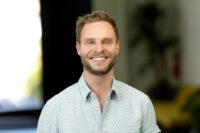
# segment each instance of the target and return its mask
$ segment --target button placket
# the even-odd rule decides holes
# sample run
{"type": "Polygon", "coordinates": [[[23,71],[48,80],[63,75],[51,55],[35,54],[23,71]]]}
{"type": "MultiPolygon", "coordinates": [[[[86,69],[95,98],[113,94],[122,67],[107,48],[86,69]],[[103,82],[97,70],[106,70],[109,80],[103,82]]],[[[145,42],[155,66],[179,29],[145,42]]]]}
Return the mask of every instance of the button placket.
{"type": "Polygon", "coordinates": [[[101,133],[105,132],[106,120],[107,111],[109,110],[109,105],[111,101],[110,97],[111,99],[110,93],[105,100],[104,107],[104,109],[101,116],[102,116],[101,119],[102,122],[101,123],[100,129],[101,133]]]}
{"type": "Polygon", "coordinates": [[[91,116],[92,114],[95,119],[98,125],[99,128],[101,124],[101,111],[99,102],[97,96],[93,93],[92,92],[90,96],[91,96],[90,106],[91,110],[91,116]]]}

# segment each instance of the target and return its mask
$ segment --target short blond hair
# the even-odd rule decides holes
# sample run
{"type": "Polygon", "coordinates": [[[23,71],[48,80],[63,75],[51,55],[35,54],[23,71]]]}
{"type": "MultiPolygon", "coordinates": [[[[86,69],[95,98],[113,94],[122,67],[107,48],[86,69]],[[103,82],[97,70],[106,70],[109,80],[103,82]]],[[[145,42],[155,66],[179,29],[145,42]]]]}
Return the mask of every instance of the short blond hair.
{"type": "Polygon", "coordinates": [[[116,39],[117,42],[119,39],[118,29],[116,24],[113,18],[107,13],[103,11],[93,11],[92,13],[84,15],[85,16],[80,16],[77,18],[76,25],[76,40],[79,44],[80,43],[81,33],[82,30],[85,24],[92,22],[99,21],[105,21],[111,24],[115,33],[116,39]]]}

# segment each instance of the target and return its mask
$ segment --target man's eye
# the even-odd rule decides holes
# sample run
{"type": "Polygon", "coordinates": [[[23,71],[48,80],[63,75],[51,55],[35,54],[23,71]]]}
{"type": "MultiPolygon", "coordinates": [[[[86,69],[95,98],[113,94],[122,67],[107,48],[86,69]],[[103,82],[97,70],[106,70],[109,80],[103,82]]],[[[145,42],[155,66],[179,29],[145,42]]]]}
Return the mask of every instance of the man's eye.
{"type": "Polygon", "coordinates": [[[88,41],[88,43],[89,45],[94,44],[94,41],[88,41]]]}
{"type": "Polygon", "coordinates": [[[109,43],[110,45],[110,41],[104,41],[104,44],[108,45],[109,43]]]}

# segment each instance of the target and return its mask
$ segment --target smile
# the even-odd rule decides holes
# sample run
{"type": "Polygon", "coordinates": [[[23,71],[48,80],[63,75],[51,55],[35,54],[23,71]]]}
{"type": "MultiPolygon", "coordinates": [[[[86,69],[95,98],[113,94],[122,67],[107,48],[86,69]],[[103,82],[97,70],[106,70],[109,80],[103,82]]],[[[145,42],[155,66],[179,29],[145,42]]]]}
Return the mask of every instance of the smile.
{"type": "Polygon", "coordinates": [[[101,57],[97,58],[92,58],[92,60],[99,61],[106,60],[106,57],[101,57]]]}

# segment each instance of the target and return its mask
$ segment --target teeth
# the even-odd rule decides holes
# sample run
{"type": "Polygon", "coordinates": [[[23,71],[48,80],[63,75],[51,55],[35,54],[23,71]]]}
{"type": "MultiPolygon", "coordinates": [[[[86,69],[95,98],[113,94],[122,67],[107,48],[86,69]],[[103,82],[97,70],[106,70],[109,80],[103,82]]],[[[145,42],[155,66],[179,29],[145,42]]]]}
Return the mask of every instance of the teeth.
{"type": "Polygon", "coordinates": [[[105,58],[93,58],[93,60],[102,61],[100,60],[105,60],[105,58]]]}

